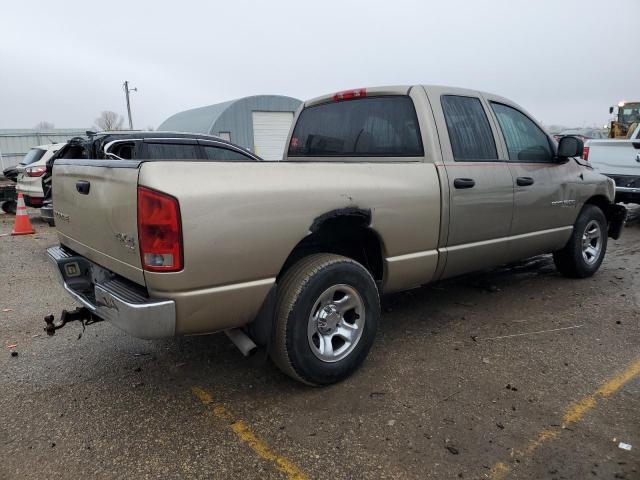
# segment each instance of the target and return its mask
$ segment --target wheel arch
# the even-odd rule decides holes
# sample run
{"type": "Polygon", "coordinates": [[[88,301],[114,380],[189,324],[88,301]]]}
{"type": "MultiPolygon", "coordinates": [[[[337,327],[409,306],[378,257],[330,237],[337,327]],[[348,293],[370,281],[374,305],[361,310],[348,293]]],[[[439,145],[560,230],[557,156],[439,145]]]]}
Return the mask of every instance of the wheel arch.
{"type": "Polygon", "coordinates": [[[593,205],[599,207],[607,217],[607,213],[611,204],[610,200],[604,195],[595,195],[586,200],[585,205],[593,205]]]}
{"type": "Polygon", "coordinates": [[[276,277],[276,281],[266,298],[254,321],[249,324],[247,329],[250,336],[260,345],[266,346],[267,353],[271,350],[273,336],[278,286],[285,272],[303,258],[316,253],[333,253],[347,257],[360,263],[370,272],[379,288],[383,283],[385,275],[385,265],[384,261],[385,251],[383,240],[377,231],[371,226],[372,220],[371,210],[357,207],[347,207],[328,211],[315,218],[309,227],[308,234],[296,244],[288,255],[276,277]]]}
{"type": "Polygon", "coordinates": [[[604,195],[594,195],[587,200],[584,205],[594,205],[601,209],[604,214],[608,224],[608,236],[615,240],[620,237],[627,213],[627,209],[623,206],[612,202],[604,195]]]}
{"type": "Polygon", "coordinates": [[[335,209],[324,213],[315,218],[309,228],[308,234],[298,242],[289,254],[277,276],[278,280],[289,267],[303,257],[316,253],[332,253],[345,256],[361,263],[372,275],[378,284],[382,282],[385,274],[384,267],[384,244],[380,235],[371,225],[372,216],[370,209],[362,209],[358,207],[347,207],[339,209],[335,209]]]}

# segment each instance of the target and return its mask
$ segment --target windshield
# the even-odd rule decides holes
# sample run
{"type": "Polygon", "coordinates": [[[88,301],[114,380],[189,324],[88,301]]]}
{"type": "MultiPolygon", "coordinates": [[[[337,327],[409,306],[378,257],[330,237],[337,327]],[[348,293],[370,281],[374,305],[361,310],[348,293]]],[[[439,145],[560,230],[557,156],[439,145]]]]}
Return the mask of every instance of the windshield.
{"type": "Polygon", "coordinates": [[[38,148],[32,148],[26,155],[21,162],[21,165],[28,165],[36,162],[42,158],[46,151],[38,148]]]}
{"type": "Polygon", "coordinates": [[[640,103],[635,103],[631,104],[626,104],[619,109],[619,122],[627,124],[638,122],[640,122],[640,103]]]}

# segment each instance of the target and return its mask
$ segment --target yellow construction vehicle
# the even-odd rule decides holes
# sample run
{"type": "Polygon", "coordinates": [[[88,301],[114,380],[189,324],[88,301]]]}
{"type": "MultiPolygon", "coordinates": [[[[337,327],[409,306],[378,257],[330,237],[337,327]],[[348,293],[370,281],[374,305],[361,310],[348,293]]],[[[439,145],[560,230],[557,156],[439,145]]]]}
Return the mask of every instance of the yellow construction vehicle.
{"type": "MultiPolygon", "coordinates": [[[[609,131],[609,138],[626,138],[628,133],[633,131],[631,126],[640,122],[640,102],[625,102],[623,101],[617,104],[617,111],[616,118],[610,122],[609,131]]],[[[616,107],[611,106],[608,113],[613,114],[616,107]]]]}

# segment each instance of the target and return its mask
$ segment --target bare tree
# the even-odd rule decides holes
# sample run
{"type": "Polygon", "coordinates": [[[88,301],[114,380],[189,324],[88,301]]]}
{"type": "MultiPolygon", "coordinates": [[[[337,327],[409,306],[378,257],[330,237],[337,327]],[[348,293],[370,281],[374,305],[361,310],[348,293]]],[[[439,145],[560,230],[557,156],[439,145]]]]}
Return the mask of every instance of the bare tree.
{"type": "Polygon", "coordinates": [[[37,130],[50,130],[55,128],[54,124],[50,122],[42,120],[37,124],[33,127],[37,130]]]}
{"type": "Polygon", "coordinates": [[[95,124],[98,130],[104,131],[108,131],[121,130],[124,122],[123,116],[115,112],[111,111],[102,111],[100,117],[95,120],[95,124]]]}

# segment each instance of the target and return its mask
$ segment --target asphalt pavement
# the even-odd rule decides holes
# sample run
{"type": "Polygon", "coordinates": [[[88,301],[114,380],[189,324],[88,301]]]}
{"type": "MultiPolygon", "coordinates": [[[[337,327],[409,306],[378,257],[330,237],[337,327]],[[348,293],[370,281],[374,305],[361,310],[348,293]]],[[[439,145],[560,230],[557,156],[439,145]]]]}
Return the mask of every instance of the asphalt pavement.
{"type": "Polygon", "coordinates": [[[293,382],[268,362],[244,358],[223,334],[152,341],[133,339],[106,322],[86,327],[71,324],[49,338],[43,331],[43,316],[76,306],[57,282],[44,250],[56,242],[55,230],[31,215],[36,235],[9,237],[14,217],[0,215],[0,479],[214,478],[435,479],[461,478],[568,479],[609,478],[640,479],[640,209],[635,208],[620,240],[611,242],[602,269],[591,279],[571,280],[558,275],[549,255],[384,298],[384,313],[374,347],[362,368],[345,382],[326,388],[310,388],[293,382]]]}

